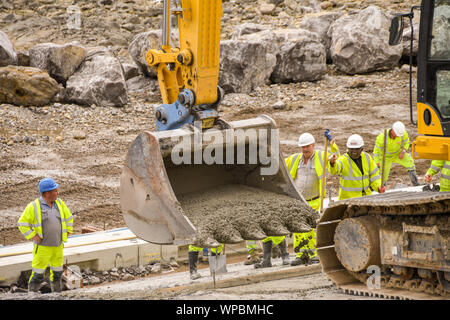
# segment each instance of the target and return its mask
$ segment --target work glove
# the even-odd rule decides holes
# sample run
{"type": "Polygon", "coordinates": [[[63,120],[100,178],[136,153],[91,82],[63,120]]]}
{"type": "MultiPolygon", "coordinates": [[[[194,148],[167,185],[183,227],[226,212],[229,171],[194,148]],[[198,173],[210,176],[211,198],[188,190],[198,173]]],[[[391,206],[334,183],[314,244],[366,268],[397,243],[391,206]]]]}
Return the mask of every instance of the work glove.
{"type": "Polygon", "coordinates": [[[332,139],[331,131],[328,129],[326,129],[324,133],[325,136],[328,140],[329,141],[333,140],[332,139]]]}

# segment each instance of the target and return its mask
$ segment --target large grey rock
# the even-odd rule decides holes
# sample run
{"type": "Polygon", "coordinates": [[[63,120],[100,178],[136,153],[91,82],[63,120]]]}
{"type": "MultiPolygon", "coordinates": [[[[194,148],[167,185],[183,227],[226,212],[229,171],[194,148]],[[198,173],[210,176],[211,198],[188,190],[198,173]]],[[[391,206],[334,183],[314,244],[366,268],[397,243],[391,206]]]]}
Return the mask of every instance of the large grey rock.
{"type": "Polygon", "coordinates": [[[300,28],[308,30],[317,34],[320,36],[321,40],[325,47],[327,52],[327,59],[331,58],[330,49],[331,43],[331,39],[329,35],[328,36],[328,31],[332,23],[337,19],[343,15],[339,12],[321,12],[313,14],[307,16],[302,19],[299,26],[300,28]]]}
{"type": "Polygon", "coordinates": [[[13,47],[13,45],[6,34],[4,32],[0,31],[0,67],[2,67],[10,65],[17,65],[18,63],[18,59],[13,47]]]}
{"type": "Polygon", "coordinates": [[[221,41],[219,85],[227,92],[237,92],[248,93],[252,91],[256,88],[269,83],[270,76],[275,66],[276,61],[274,56],[269,54],[267,46],[257,41],[229,40],[221,41]]]}
{"type": "Polygon", "coordinates": [[[431,44],[430,57],[434,59],[448,59],[450,56],[450,31],[449,33],[450,25],[450,6],[442,4],[435,8],[434,14],[435,16],[433,28],[433,38],[431,44]]]}
{"type": "Polygon", "coordinates": [[[328,32],[332,40],[330,49],[332,61],[338,69],[348,74],[354,74],[365,73],[384,68],[391,68],[397,65],[401,57],[403,49],[402,45],[393,46],[389,46],[388,41],[389,37],[390,17],[377,6],[370,6],[356,14],[349,16],[343,16],[332,23],[328,32]]]}
{"type": "MultiPolygon", "coordinates": [[[[143,74],[147,76],[157,78],[157,73],[156,68],[148,66],[146,59],[146,55],[149,49],[160,49],[162,45],[162,35],[161,30],[152,30],[146,32],[140,33],[135,36],[129,45],[128,50],[130,55],[141,70],[143,74]]],[[[176,40],[176,36],[174,32],[172,32],[171,37],[171,46],[176,40]]]]}
{"type": "Polygon", "coordinates": [[[309,81],[313,81],[321,79],[326,73],[326,49],[319,36],[315,33],[300,29],[279,29],[274,31],[276,35],[277,41],[280,45],[279,50],[276,55],[277,59],[277,64],[271,76],[271,81],[275,83],[283,83],[309,81]]]}
{"type": "MultiPolygon", "coordinates": [[[[404,30],[401,44],[403,48],[402,52],[402,56],[410,56],[411,41],[412,28],[408,28],[404,30]]],[[[414,31],[413,48],[412,52],[413,56],[416,56],[418,51],[418,47],[419,29],[419,25],[414,24],[414,31]]]]}
{"type": "Polygon", "coordinates": [[[123,70],[118,59],[112,55],[108,50],[98,50],[88,54],[76,72],[68,79],[63,97],[63,100],[70,103],[75,103],[89,106],[93,104],[100,106],[112,106],[119,107],[124,105],[129,102],[123,70]]]}
{"type": "Polygon", "coordinates": [[[6,67],[0,67],[0,103],[8,103],[21,106],[42,106],[51,102],[55,96],[62,88],[54,79],[49,76],[47,72],[40,70],[36,68],[19,66],[8,66],[6,67]]]}
{"type": "Polygon", "coordinates": [[[43,43],[35,46],[29,49],[30,66],[38,68],[46,71],[59,82],[65,84],[68,78],[72,75],[82,62],[86,55],[86,49],[77,43],[62,44],[64,45],[51,43],[43,43]]]}
{"type": "MultiPolygon", "coordinates": [[[[245,35],[240,38],[244,40],[263,44],[267,49],[267,56],[272,57],[276,62],[271,75],[270,80],[276,83],[283,83],[307,81],[311,81],[321,79],[326,72],[326,53],[325,46],[322,44],[321,39],[317,34],[303,29],[277,29],[275,30],[266,30],[256,33],[245,35]]],[[[271,61],[271,58],[266,59],[271,61]]]]}

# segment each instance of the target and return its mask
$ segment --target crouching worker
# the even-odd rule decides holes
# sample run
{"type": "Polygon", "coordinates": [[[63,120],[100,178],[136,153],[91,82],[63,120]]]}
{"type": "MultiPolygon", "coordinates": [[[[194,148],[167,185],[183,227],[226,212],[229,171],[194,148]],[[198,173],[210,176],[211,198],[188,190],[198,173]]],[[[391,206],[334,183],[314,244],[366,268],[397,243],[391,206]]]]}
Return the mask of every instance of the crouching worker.
{"type": "Polygon", "coordinates": [[[50,283],[52,292],[62,292],[63,250],[64,242],[67,242],[68,234],[73,234],[73,217],[70,211],[64,202],[58,198],[58,189],[59,185],[51,178],[45,178],[40,181],[38,188],[41,196],[28,204],[18,221],[18,228],[27,240],[32,240],[34,244],[32,266],[32,273],[29,279],[28,288],[29,292],[38,292],[44,279],[44,273],[47,267],[50,267],[50,283]]]}

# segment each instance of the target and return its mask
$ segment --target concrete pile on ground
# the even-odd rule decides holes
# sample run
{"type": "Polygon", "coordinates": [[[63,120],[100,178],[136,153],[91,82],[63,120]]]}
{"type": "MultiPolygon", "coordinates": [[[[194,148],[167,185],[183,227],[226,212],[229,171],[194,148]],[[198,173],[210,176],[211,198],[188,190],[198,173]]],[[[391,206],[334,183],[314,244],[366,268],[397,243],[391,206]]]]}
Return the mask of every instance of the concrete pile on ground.
{"type": "Polygon", "coordinates": [[[289,196],[247,186],[230,184],[199,193],[194,193],[183,195],[178,198],[186,215],[197,228],[196,242],[200,246],[209,246],[215,241],[222,243],[236,243],[246,240],[261,240],[268,236],[278,236],[287,235],[292,232],[307,232],[316,227],[317,214],[311,207],[299,200],[289,196]]]}

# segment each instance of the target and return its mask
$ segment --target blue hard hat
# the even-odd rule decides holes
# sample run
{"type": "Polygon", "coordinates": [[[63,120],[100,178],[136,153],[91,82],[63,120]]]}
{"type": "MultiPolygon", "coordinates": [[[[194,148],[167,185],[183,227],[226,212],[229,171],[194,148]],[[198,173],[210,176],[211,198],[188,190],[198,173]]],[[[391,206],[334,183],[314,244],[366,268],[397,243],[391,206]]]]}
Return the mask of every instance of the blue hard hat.
{"type": "Polygon", "coordinates": [[[60,186],[51,178],[45,178],[41,180],[38,187],[39,187],[39,192],[42,193],[53,190],[58,188],[60,186]]]}

